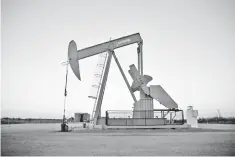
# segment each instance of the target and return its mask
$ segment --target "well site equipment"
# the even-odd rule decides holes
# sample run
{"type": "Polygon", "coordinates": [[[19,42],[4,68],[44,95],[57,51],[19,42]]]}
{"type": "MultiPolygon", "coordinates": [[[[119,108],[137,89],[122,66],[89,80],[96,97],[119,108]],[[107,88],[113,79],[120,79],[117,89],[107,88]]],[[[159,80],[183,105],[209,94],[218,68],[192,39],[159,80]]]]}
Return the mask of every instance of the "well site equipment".
{"type": "Polygon", "coordinates": [[[89,96],[90,98],[95,99],[94,107],[92,112],[91,121],[92,125],[98,125],[98,119],[101,118],[101,112],[102,102],[111,62],[113,57],[127,86],[129,90],[130,94],[133,99],[134,106],[133,109],[132,118],[139,119],[139,120],[147,117],[150,119],[157,119],[154,116],[153,99],[157,100],[161,104],[167,108],[169,112],[165,110],[167,115],[171,110],[178,110],[178,105],[168,94],[160,85],[147,85],[152,79],[152,77],[148,75],[144,75],[143,70],[143,40],[138,32],[131,35],[112,40],[96,45],[82,49],[78,50],[75,41],[72,40],[69,44],[68,53],[68,64],[70,64],[72,70],[76,77],[81,80],[80,70],[79,65],[79,60],[87,58],[95,55],[102,54],[103,59],[103,63],[98,66],[103,68],[102,69],[100,74],[95,74],[100,77],[100,82],[95,86],[97,89],[97,94],[94,96],[89,96]],[[138,62],[138,70],[133,63],[129,67],[129,73],[133,81],[131,86],[128,81],[117,57],[115,54],[114,50],[132,44],[138,44],[137,50],[138,62]],[[134,92],[139,92],[140,96],[139,100],[136,99],[134,92]],[[147,112],[141,112],[143,111],[149,111],[147,112]]]}
{"type": "Polygon", "coordinates": [[[193,107],[193,106],[188,106],[187,109],[186,114],[187,120],[187,124],[191,126],[192,127],[197,128],[198,126],[198,110],[194,110],[193,107]]]}

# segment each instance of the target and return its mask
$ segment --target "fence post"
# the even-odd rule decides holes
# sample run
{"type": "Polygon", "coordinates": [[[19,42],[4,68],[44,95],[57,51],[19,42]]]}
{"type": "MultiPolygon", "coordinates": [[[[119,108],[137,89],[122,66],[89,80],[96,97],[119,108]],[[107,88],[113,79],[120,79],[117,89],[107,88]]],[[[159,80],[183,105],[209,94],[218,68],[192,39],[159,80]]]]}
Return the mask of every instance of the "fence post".
{"type": "Polygon", "coordinates": [[[184,123],[184,113],[182,109],[182,126],[184,123]]]}
{"type": "Polygon", "coordinates": [[[170,112],[170,125],[172,122],[172,112],[170,112]]]}
{"type": "Polygon", "coordinates": [[[108,127],[108,111],[106,111],[105,122],[106,120],[106,124],[108,127]]]}
{"type": "Polygon", "coordinates": [[[146,109],[145,111],[145,127],[146,125],[146,109]]]}

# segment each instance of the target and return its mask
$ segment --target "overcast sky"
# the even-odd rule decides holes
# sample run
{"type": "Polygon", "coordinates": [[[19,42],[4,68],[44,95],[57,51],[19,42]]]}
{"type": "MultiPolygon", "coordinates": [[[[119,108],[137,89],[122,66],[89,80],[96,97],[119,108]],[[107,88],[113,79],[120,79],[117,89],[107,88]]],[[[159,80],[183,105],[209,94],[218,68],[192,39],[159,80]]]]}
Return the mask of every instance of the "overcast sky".
{"type": "MultiPolygon", "coordinates": [[[[162,1],[152,0],[132,1],[120,0],[116,1],[103,0],[95,1],[73,0],[2,0],[1,9],[2,44],[1,57],[1,84],[1,112],[2,116],[27,117],[62,118],[63,108],[65,77],[65,68],[60,64],[67,59],[68,45],[71,40],[75,41],[79,49],[98,44],[113,39],[139,32],[143,39],[144,73],[153,77],[152,85],[161,85],[177,103],[181,109],[185,110],[188,105],[192,105],[199,110],[199,116],[216,116],[218,108],[223,116],[235,116],[235,4],[234,0],[208,0],[162,1]]],[[[68,87],[68,95],[66,107],[67,115],[72,117],[74,112],[92,112],[94,101],[88,98],[94,78],[94,73],[99,56],[94,56],[80,61],[80,68],[82,81],[78,80],[69,66],[68,87]]],[[[130,110],[133,105],[133,100],[114,60],[112,60],[102,107],[102,116],[106,110],[130,110]]],[[[129,65],[133,64],[137,65],[137,45],[133,44],[115,51],[121,65],[130,83],[132,80],[128,73],[129,65]]],[[[163,108],[155,100],[155,108],[163,108]]]]}

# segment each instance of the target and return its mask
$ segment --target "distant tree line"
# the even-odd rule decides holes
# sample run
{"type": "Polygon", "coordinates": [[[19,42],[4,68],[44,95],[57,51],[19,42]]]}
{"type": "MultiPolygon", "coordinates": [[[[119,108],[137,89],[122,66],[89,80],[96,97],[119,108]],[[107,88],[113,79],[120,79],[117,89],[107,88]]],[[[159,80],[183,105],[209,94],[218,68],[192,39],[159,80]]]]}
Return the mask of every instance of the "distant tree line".
{"type": "MultiPolygon", "coordinates": [[[[201,117],[199,118],[198,119],[198,123],[202,123],[215,124],[235,124],[235,117],[211,117],[205,118],[201,117]]],[[[179,123],[183,121],[181,120],[175,120],[173,121],[179,123]]],[[[187,123],[187,121],[188,120],[184,119],[184,123],[187,123]]]]}
{"type": "Polygon", "coordinates": [[[235,124],[235,117],[211,117],[207,118],[200,118],[198,119],[198,123],[205,123],[220,124],[235,124]]]}
{"type": "MultiPolygon", "coordinates": [[[[33,123],[62,123],[62,119],[54,119],[38,118],[15,118],[3,117],[5,118],[1,118],[1,124],[18,124],[33,123]]],[[[73,122],[74,120],[74,118],[72,117],[66,120],[69,122],[73,122]]]]}

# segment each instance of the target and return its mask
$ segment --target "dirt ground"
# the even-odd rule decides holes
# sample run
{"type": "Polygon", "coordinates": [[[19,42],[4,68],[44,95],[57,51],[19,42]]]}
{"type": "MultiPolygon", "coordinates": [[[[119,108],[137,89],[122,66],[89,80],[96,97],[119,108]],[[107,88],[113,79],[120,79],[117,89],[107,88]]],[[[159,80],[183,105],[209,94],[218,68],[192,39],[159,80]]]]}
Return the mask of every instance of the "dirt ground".
{"type": "Polygon", "coordinates": [[[145,130],[141,129],[137,130],[87,130],[81,129],[81,124],[76,124],[76,128],[71,132],[64,133],[59,131],[60,129],[60,124],[16,124],[12,125],[1,125],[1,155],[8,156],[54,156],[52,155],[61,156],[69,156],[73,155],[80,156],[85,156],[87,155],[91,156],[96,155],[107,156],[105,155],[114,156],[122,155],[127,156],[149,156],[147,155],[155,156],[168,155],[166,156],[175,155],[209,155],[207,156],[219,155],[223,156],[228,155],[235,155],[235,130],[230,129],[212,130],[205,127],[202,129],[191,129],[187,130],[183,129],[170,130],[165,129],[145,130]]]}

